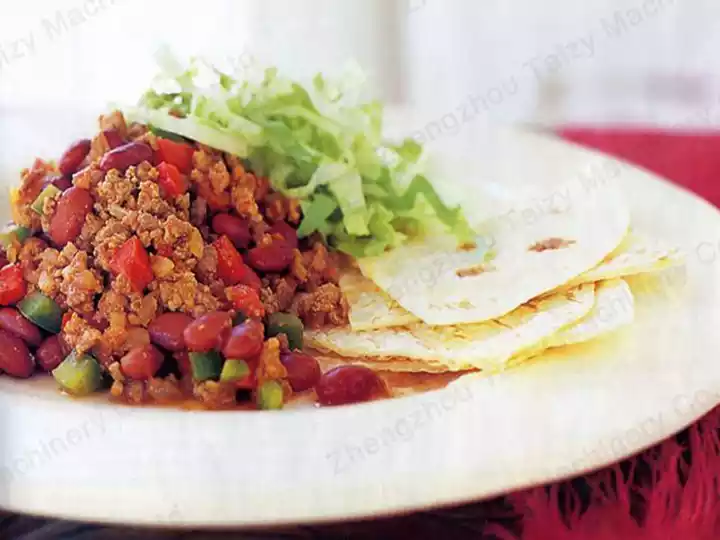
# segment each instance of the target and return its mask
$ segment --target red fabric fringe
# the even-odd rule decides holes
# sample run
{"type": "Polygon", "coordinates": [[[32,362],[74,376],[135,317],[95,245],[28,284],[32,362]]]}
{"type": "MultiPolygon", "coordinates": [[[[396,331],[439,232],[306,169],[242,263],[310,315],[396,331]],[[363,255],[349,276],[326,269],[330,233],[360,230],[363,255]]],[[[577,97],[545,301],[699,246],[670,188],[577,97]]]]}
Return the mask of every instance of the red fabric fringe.
{"type": "Polygon", "coordinates": [[[716,540],[720,539],[720,407],[688,430],[684,436],[672,439],[626,463],[625,474],[619,465],[588,476],[585,480],[590,490],[589,504],[583,509],[580,495],[566,483],[554,485],[548,488],[537,488],[511,496],[509,502],[520,517],[522,534],[518,536],[497,525],[490,525],[485,533],[500,540],[716,540]],[[646,470],[645,478],[638,480],[641,470],[646,470]]]}

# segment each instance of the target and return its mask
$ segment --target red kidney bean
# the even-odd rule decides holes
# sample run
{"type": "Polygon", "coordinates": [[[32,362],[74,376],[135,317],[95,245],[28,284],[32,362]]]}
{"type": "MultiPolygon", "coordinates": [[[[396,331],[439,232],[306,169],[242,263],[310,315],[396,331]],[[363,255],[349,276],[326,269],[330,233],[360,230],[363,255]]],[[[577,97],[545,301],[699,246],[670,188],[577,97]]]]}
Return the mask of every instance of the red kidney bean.
{"type": "Polygon", "coordinates": [[[186,351],[181,351],[173,354],[173,358],[176,360],[180,374],[183,376],[192,375],[192,370],[191,363],[189,357],[189,353],[186,351]]]}
{"type": "Polygon", "coordinates": [[[248,221],[232,215],[224,213],[214,215],[211,223],[213,231],[220,235],[226,235],[237,249],[246,249],[252,238],[248,221]]]}
{"type": "Polygon", "coordinates": [[[255,269],[264,272],[280,272],[284,270],[289,266],[293,259],[293,249],[285,241],[278,241],[268,245],[258,246],[248,251],[248,264],[255,269]]]}
{"type": "Polygon", "coordinates": [[[106,172],[112,169],[116,169],[123,172],[129,167],[140,163],[144,161],[150,161],[153,156],[153,152],[150,146],[144,143],[136,142],[131,142],[118,147],[111,150],[104,155],[101,160],[99,166],[102,171],[106,172]]]}
{"type": "Polygon", "coordinates": [[[114,128],[104,129],[102,133],[110,149],[116,148],[127,143],[118,130],[114,128]]]}
{"type": "Polygon", "coordinates": [[[267,233],[274,234],[281,234],[286,241],[290,247],[295,250],[298,246],[298,240],[297,231],[290,225],[284,221],[279,221],[271,226],[267,233]]]}
{"type": "Polygon", "coordinates": [[[9,375],[20,378],[26,378],[30,377],[34,369],[34,361],[27,346],[21,339],[10,333],[4,330],[0,330],[0,369],[9,375]]]}
{"type": "Polygon", "coordinates": [[[0,269],[8,264],[10,263],[4,254],[0,254],[0,269]]]}
{"type": "Polygon", "coordinates": [[[227,358],[246,360],[259,354],[262,350],[264,339],[264,327],[262,323],[256,320],[247,320],[233,328],[222,349],[223,355],[227,358]]]}
{"type": "Polygon", "coordinates": [[[69,242],[72,242],[80,234],[87,215],[91,210],[93,205],[93,199],[89,191],[78,187],[72,187],[63,192],[58,201],[55,212],[51,219],[48,233],[53,242],[58,246],[63,246],[69,242]]]}
{"type": "Polygon", "coordinates": [[[60,335],[52,335],[45,339],[37,349],[35,353],[35,357],[38,364],[42,369],[48,372],[56,368],[72,350],[60,335]]]}
{"type": "Polygon", "coordinates": [[[280,360],[288,372],[288,379],[293,391],[300,392],[307,390],[315,386],[321,376],[321,369],[316,359],[309,355],[298,352],[289,352],[281,354],[280,360]]]}
{"type": "Polygon", "coordinates": [[[8,307],[0,309],[0,328],[5,330],[22,339],[30,346],[37,347],[42,341],[42,336],[41,332],[37,326],[23,316],[17,309],[8,307]]]}
{"type": "Polygon", "coordinates": [[[183,332],[183,336],[186,346],[190,351],[201,352],[206,352],[220,347],[224,341],[227,334],[232,326],[232,322],[230,314],[226,312],[213,312],[197,318],[185,328],[183,332]]]}
{"type": "Polygon", "coordinates": [[[164,360],[164,356],[157,348],[152,345],[143,345],[145,346],[135,347],[122,357],[120,361],[122,371],[125,376],[133,380],[146,380],[154,376],[160,368],[164,360]]]}
{"type": "Polygon", "coordinates": [[[347,365],[335,367],[321,376],[315,387],[319,402],[323,405],[339,405],[369,401],[381,397],[387,397],[388,391],[384,381],[372,370],[363,366],[347,365]]]}
{"type": "Polygon", "coordinates": [[[89,153],[91,148],[91,141],[88,139],[83,139],[75,142],[68,148],[59,160],[58,167],[62,174],[69,176],[76,172],[89,153]]]}
{"type": "Polygon", "coordinates": [[[73,186],[72,182],[69,177],[58,175],[46,177],[43,183],[43,189],[48,185],[53,185],[59,189],[60,191],[64,191],[73,186]]]}
{"type": "Polygon", "coordinates": [[[152,342],[168,351],[175,352],[182,351],[185,347],[185,341],[183,336],[184,330],[194,321],[191,317],[183,313],[169,312],[161,315],[154,320],[148,327],[152,342]]]}

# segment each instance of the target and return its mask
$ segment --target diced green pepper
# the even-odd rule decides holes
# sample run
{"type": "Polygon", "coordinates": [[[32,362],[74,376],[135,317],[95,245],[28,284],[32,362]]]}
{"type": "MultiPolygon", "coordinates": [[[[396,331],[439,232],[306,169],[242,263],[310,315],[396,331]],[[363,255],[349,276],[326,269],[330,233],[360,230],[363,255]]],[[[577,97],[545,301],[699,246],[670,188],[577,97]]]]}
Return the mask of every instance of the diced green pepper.
{"type": "Polygon", "coordinates": [[[37,197],[31,206],[32,210],[38,214],[43,216],[43,210],[44,204],[47,199],[53,198],[62,191],[54,185],[49,183],[37,197]]]}
{"type": "Polygon", "coordinates": [[[57,383],[68,393],[78,396],[88,395],[101,387],[102,383],[102,375],[100,366],[96,360],[91,356],[87,354],[78,355],[74,350],[52,372],[52,374],[57,383]]]}
{"type": "Polygon", "coordinates": [[[0,244],[7,249],[12,243],[16,241],[21,244],[31,235],[31,231],[29,228],[21,226],[14,226],[0,233],[0,244]]]}
{"type": "Polygon", "coordinates": [[[272,381],[266,381],[257,389],[256,396],[256,403],[259,408],[265,410],[277,410],[283,408],[283,404],[284,394],[282,386],[278,381],[270,380],[272,381]]]}
{"type": "Polygon", "coordinates": [[[267,337],[272,337],[281,334],[285,334],[288,339],[288,343],[291,350],[302,349],[303,343],[303,323],[297,316],[287,313],[273,313],[268,318],[266,328],[266,333],[267,337]]]}
{"type": "Polygon", "coordinates": [[[228,359],[224,362],[220,376],[220,382],[232,382],[246,378],[250,373],[250,369],[247,363],[243,360],[232,359],[228,359]]]}
{"type": "Polygon", "coordinates": [[[39,292],[35,292],[26,296],[18,305],[18,309],[21,313],[25,317],[36,325],[49,332],[56,334],[60,332],[62,320],[62,311],[56,302],[50,298],[39,292]]]}
{"type": "Polygon", "coordinates": [[[223,365],[223,360],[219,353],[214,350],[209,352],[190,352],[189,355],[192,371],[193,380],[197,381],[214,380],[219,378],[223,365]]]}

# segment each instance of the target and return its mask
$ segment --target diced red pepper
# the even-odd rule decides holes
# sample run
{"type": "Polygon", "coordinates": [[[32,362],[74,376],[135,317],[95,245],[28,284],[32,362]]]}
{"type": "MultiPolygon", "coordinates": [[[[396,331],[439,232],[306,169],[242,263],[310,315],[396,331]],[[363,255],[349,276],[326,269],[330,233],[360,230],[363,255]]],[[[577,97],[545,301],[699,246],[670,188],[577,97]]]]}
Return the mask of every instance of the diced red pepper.
{"type": "Polygon", "coordinates": [[[3,267],[0,271],[0,304],[5,306],[13,304],[19,301],[25,296],[27,289],[23,274],[22,267],[18,264],[11,264],[3,267]]]}
{"type": "Polygon", "coordinates": [[[227,236],[223,235],[216,239],[213,245],[216,249],[218,261],[218,274],[221,280],[227,285],[232,285],[243,284],[259,290],[261,286],[260,280],[254,272],[244,262],[240,254],[227,236]]]}
{"type": "Polygon", "coordinates": [[[147,252],[138,238],[135,236],[124,242],[114,254],[111,261],[111,267],[114,272],[118,274],[123,274],[131,283],[136,290],[141,292],[153,279],[153,274],[148,253],[147,252]]]}
{"type": "Polygon", "coordinates": [[[162,162],[157,167],[159,174],[158,179],[158,183],[165,197],[174,198],[184,194],[187,190],[188,186],[185,178],[180,172],[176,166],[170,163],[162,162]]]}
{"type": "Polygon", "coordinates": [[[224,191],[220,193],[215,193],[209,185],[205,183],[198,183],[198,192],[201,197],[205,199],[210,209],[217,212],[221,212],[230,209],[231,203],[230,194],[224,191]]]}
{"type": "Polygon", "coordinates": [[[157,140],[159,161],[168,163],[174,165],[181,173],[188,174],[191,172],[193,165],[192,157],[195,150],[191,145],[174,141],[168,139],[158,138],[157,140]]]}
{"type": "Polygon", "coordinates": [[[232,304],[235,309],[240,311],[249,318],[262,318],[265,314],[265,310],[258,293],[258,290],[247,285],[239,284],[227,289],[227,295],[232,304]]]}

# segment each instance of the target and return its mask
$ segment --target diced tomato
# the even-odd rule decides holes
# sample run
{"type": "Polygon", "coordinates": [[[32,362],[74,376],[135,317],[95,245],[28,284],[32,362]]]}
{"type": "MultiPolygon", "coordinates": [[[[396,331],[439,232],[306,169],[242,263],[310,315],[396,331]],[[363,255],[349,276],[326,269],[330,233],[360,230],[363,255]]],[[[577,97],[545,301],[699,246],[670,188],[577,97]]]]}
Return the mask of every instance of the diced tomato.
{"type": "Polygon", "coordinates": [[[111,267],[115,273],[125,275],[137,291],[142,291],[154,278],[150,263],[149,255],[138,238],[135,236],[124,242],[114,254],[111,261],[111,267]]]}
{"type": "Polygon", "coordinates": [[[240,311],[249,318],[262,318],[265,314],[265,310],[258,293],[257,289],[243,284],[239,284],[227,289],[227,295],[232,303],[234,308],[240,311]]]}
{"type": "Polygon", "coordinates": [[[26,283],[24,279],[22,269],[19,264],[11,264],[3,267],[0,271],[0,304],[5,306],[13,304],[21,300],[25,295],[27,290],[26,283]]]}
{"type": "Polygon", "coordinates": [[[216,239],[213,245],[216,249],[218,261],[218,274],[221,280],[227,285],[232,285],[243,284],[259,290],[261,286],[260,278],[245,264],[240,254],[227,236],[223,235],[216,239]]]}
{"type": "Polygon", "coordinates": [[[176,166],[162,161],[157,167],[159,172],[158,183],[165,197],[174,198],[184,194],[187,190],[188,186],[185,178],[180,172],[176,166]]]}
{"type": "Polygon", "coordinates": [[[201,197],[205,199],[210,209],[217,212],[221,212],[227,210],[231,207],[231,203],[230,194],[227,192],[215,193],[209,185],[201,182],[198,186],[198,192],[201,197]]]}
{"type": "Polygon", "coordinates": [[[194,149],[191,145],[174,141],[169,139],[157,138],[158,151],[157,151],[159,161],[168,163],[174,165],[181,173],[188,174],[191,172],[193,164],[192,160],[194,149]]]}

